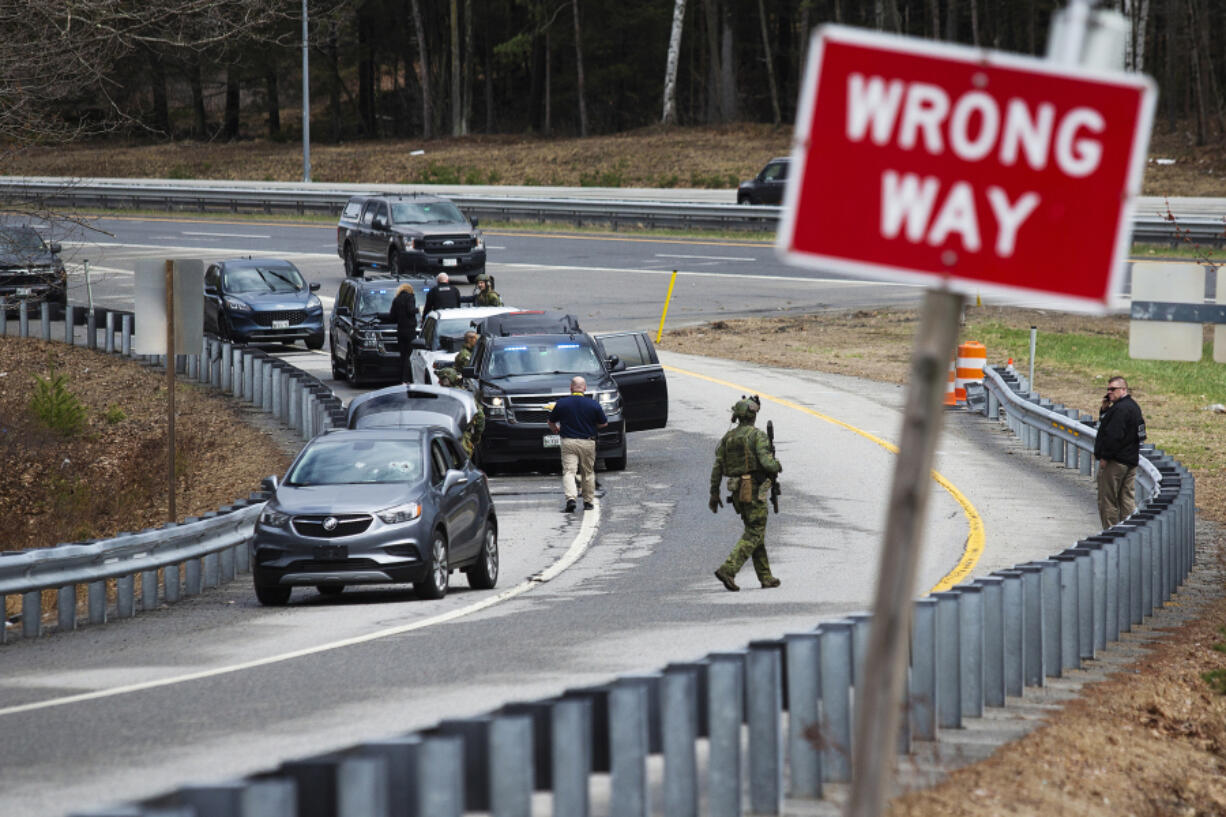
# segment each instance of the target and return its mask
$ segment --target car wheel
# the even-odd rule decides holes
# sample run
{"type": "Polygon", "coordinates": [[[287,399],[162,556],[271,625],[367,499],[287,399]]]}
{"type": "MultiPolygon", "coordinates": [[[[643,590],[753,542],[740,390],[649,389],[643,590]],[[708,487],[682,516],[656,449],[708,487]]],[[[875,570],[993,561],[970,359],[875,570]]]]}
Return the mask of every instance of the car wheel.
{"type": "Polygon", "coordinates": [[[319,350],[323,347],[325,338],[322,333],[317,336],[309,336],[305,341],[307,349],[314,351],[319,350]]]}
{"type": "Polygon", "coordinates": [[[470,586],[475,589],[492,589],[496,585],[499,573],[499,554],[497,540],[497,531],[493,518],[487,521],[481,552],[476,562],[468,571],[468,581],[470,586]]]}
{"type": "Polygon", "coordinates": [[[446,538],[442,530],[437,530],[431,540],[428,573],[422,580],[414,584],[415,591],[419,598],[429,600],[435,600],[443,598],[446,594],[448,589],[450,570],[446,538]]]}
{"type": "Polygon", "coordinates": [[[330,360],[333,379],[338,380],[346,379],[345,364],[337,359],[335,352],[335,347],[333,346],[330,351],[330,360]]]}
{"type": "Polygon", "coordinates": [[[749,195],[745,194],[739,194],[737,198],[737,205],[745,205],[752,204],[752,201],[749,195]]]}
{"type": "Polygon", "coordinates": [[[334,597],[341,595],[346,587],[340,584],[322,584],[316,586],[317,591],[323,596],[334,597]]]}
{"type": "Polygon", "coordinates": [[[352,385],[358,385],[362,379],[362,375],[361,368],[356,358],[356,355],[352,347],[346,360],[345,371],[345,379],[352,385]]]}
{"type": "Polygon", "coordinates": [[[346,244],[344,252],[344,264],[346,275],[350,277],[362,278],[362,270],[357,261],[353,248],[351,244],[346,244]]]}
{"type": "Polygon", "coordinates": [[[264,585],[257,583],[254,586],[257,599],[263,606],[283,606],[287,604],[290,598],[292,591],[291,587],[276,585],[264,585]]]}

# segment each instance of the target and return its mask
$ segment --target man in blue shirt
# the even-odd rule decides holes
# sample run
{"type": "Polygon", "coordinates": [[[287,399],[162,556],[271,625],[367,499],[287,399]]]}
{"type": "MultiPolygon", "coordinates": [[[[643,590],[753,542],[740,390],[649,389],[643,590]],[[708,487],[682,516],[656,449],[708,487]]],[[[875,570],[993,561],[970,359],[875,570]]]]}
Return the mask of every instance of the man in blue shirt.
{"type": "Polygon", "coordinates": [[[570,382],[571,394],[558,400],[549,415],[549,430],[561,436],[562,484],[566,498],[565,513],[575,512],[578,489],[576,482],[576,472],[581,483],[584,509],[589,510],[594,508],[595,484],[594,472],[597,430],[608,425],[607,417],[597,401],[586,396],[586,381],[582,376],[576,376],[570,382]]]}

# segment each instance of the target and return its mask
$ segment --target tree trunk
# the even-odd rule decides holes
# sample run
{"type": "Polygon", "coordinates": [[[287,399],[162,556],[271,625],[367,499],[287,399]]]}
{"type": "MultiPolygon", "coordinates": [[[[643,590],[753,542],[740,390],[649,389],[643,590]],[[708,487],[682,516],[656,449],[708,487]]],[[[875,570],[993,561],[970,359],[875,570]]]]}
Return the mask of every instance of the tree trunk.
{"type": "Polygon", "coordinates": [[[958,15],[957,0],[947,0],[946,11],[947,16],[946,23],[945,40],[949,42],[955,42],[958,34],[958,15]]]}
{"type": "Polygon", "coordinates": [[[473,5],[472,0],[465,0],[464,11],[464,20],[462,85],[463,105],[461,124],[462,134],[466,135],[471,132],[473,85],[473,81],[475,61],[473,47],[473,5]]]}
{"type": "Polygon", "coordinates": [[[329,101],[332,136],[332,143],[340,143],[343,133],[343,120],[341,108],[341,98],[342,82],[339,66],[339,37],[338,33],[339,21],[333,20],[329,30],[328,40],[326,48],[330,70],[329,101]]]}
{"type": "Polygon", "coordinates": [[[980,37],[978,17],[978,0],[970,0],[969,6],[970,8],[970,13],[972,33],[972,42],[975,47],[979,47],[980,43],[980,37]]]}
{"type": "Polygon", "coordinates": [[[451,69],[451,106],[452,110],[451,125],[451,136],[456,137],[462,135],[462,111],[463,103],[461,91],[459,29],[458,21],[458,5],[457,0],[450,0],[450,35],[451,57],[450,63],[451,69]]]}
{"type": "Polygon", "coordinates": [[[191,91],[194,120],[194,131],[197,138],[208,139],[208,125],[204,99],[202,70],[198,55],[193,54],[188,65],[189,83],[191,91]]]}
{"type": "Polygon", "coordinates": [[[928,0],[929,13],[931,24],[931,37],[936,40],[941,39],[940,10],[939,0],[928,0]]]}
{"type": "MultiPolygon", "coordinates": [[[[585,138],[588,134],[588,125],[585,98],[585,84],[582,39],[579,11],[579,0],[572,0],[572,5],[576,54],[578,107],[580,127],[580,137],[585,138]]],[[[683,7],[685,0],[677,0],[683,7]]]]}
{"type": "Polygon", "coordinates": [[[171,137],[171,131],[166,79],[165,63],[160,53],[153,49],[147,49],[146,54],[149,67],[149,80],[153,106],[151,127],[164,136],[171,137]]]}
{"type": "Polygon", "coordinates": [[[779,97],[774,69],[774,64],[764,5],[764,0],[758,0],[758,9],[764,52],[773,117],[773,125],[780,125],[782,118],[779,101],[779,97]]]}
{"type": "Polygon", "coordinates": [[[716,0],[704,0],[704,6],[708,52],[708,68],[706,118],[708,125],[726,121],[722,105],[722,99],[720,91],[720,55],[718,35],[719,20],[716,0]]]}
{"type": "Polygon", "coordinates": [[[276,67],[271,61],[266,65],[265,76],[266,104],[268,136],[272,139],[278,139],[281,134],[281,125],[279,111],[279,93],[276,67]]]}
{"type": "Polygon", "coordinates": [[[421,88],[423,139],[428,140],[432,138],[432,111],[430,87],[429,62],[427,51],[427,44],[420,6],[420,0],[412,0],[412,9],[420,63],[418,77],[421,88]]]}
{"type": "Polygon", "coordinates": [[[734,59],[733,12],[730,4],[725,6],[722,18],[721,49],[721,106],[725,123],[736,121],[738,116],[736,79],[734,59]]]}
{"type": "Polygon", "coordinates": [[[551,38],[550,31],[547,27],[544,31],[544,117],[542,134],[547,137],[552,136],[551,85],[551,38]]]}
{"type": "Polygon", "coordinates": [[[372,138],[376,136],[375,89],[374,62],[371,43],[371,18],[361,9],[357,12],[358,80],[358,112],[362,136],[372,138]]]}
{"type": "MultiPolygon", "coordinates": [[[[686,0],[674,0],[673,16],[666,62],[666,69],[663,93],[663,101],[662,125],[673,125],[676,121],[676,81],[684,18],[686,0]]],[[[576,20],[577,22],[577,0],[576,1],[576,20]]]]}

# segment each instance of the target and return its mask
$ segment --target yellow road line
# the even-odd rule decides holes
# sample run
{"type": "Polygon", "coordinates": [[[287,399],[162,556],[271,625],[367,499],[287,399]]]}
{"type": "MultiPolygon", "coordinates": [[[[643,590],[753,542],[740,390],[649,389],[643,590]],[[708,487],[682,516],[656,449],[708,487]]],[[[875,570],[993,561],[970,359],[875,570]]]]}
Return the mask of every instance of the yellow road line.
{"type": "MultiPolygon", "coordinates": [[[[949,589],[967,578],[983,554],[985,543],[985,534],[982,518],[967,497],[961,492],[944,476],[934,470],[930,472],[934,481],[948,492],[961,507],[967,521],[969,530],[960,560],[929,592],[937,592],[949,589]]],[[[869,440],[894,454],[898,453],[897,445],[850,424],[792,401],[765,393],[728,381],[665,364],[666,370],[731,388],[746,393],[756,393],[763,399],[797,410],[854,433],[869,440]]]]}

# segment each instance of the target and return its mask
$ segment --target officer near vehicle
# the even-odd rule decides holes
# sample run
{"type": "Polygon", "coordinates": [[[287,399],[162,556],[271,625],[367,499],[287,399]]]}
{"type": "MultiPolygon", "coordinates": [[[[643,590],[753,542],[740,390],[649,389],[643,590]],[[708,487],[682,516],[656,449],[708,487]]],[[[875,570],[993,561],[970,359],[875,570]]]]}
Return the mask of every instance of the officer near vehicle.
{"type": "Polygon", "coordinates": [[[741,536],[724,563],[714,573],[728,591],[740,590],[734,579],[746,561],[752,559],[754,569],[762,588],[780,587],[781,581],[772,575],[765,545],[765,532],[768,514],[767,501],[772,499],[773,480],[783,469],[774,454],[772,441],[767,433],[755,427],[761,400],[755,395],[738,401],[732,408],[732,419],[737,425],[723,436],[716,449],[714,466],[711,473],[709,508],[715,514],[723,504],[720,495],[721,482],[726,478],[730,502],[743,521],[744,528],[741,536]]]}
{"type": "Polygon", "coordinates": [[[571,513],[575,511],[577,497],[581,491],[584,510],[593,510],[596,486],[595,475],[596,441],[599,429],[608,426],[608,419],[599,403],[586,395],[587,381],[581,376],[575,376],[570,383],[571,394],[557,400],[548,417],[549,429],[560,437],[560,450],[563,474],[562,483],[566,501],[564,512],[571,513]]]}
{"type": "Polygon", "coordinates": [[[463,346],[457,353],[454,360],[454,367],[459,370],[470,364],[472,354],[479,336],[475,330],[469,330],[465,333],[463,346]]]}
{"type": "Polygon", "coordinates": [[[397,326],[397,346],[400,357],[402,383],[412,383],[411,352],[411,344],[417,334],[417,310],[414,291],[409,283],[399,285],[391,305],[390,313],[397,326]]]}
{"type": "MultiPolygon", "coordinates": [[[[479,401],[477,401],[474,415],[466,426],[462,434],[461,444],[467,454],[471,457],[482,436],[485,424],[485,418],[479,401]]],[[[455,368],[445,367],[437,371],[436,376],[440,386],[452,388],[464,388],[461,374],[455,368]]]]}
{"type": "Polygon", "coordinates": [[[459,289],[450,283],[448,273],[440,272],[436,278],[436,285],[428,291],[423,309],[423,314],[427,314],[435,310],[453,308],[459,308],[462,297],[459,289]]]}
{"type": "Polygon", "coordinates": [[[501,297],[493,287],[493,278],[487,274],[483,273],[476,278],[476,291],[472,297],[473,305],[479,307],[499,307],[503,305],[501,297]]]}

